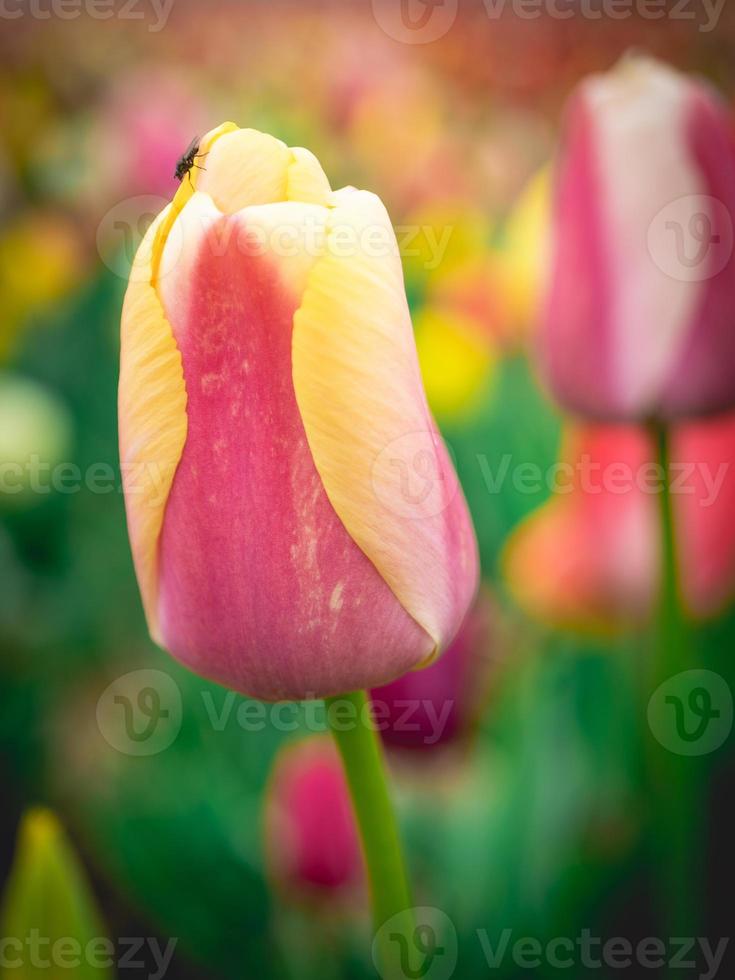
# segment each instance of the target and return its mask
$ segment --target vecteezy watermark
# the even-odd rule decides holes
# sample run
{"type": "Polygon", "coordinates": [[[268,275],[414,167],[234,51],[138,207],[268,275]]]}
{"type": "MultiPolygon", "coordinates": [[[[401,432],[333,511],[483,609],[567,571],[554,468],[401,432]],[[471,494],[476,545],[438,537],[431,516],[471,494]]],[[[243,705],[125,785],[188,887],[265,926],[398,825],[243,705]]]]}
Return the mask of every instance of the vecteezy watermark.
{"type": "Polygon", "coordinates": [[[148,980],[162,980],[168,972],[178,939],[169,939],[164,948],[156,937],[120,937],[114,942],[106,937],[94,937],[83,944],[72,936],[51,938],[41,934],[40,930],[33,928],[24,936],[0,936],[0,969],[10,971],[19,970],[26,976],[26,970],[50,970],[50,976],[70,975],[69,971],[87,967],[91,970],[141,970],[140,975],[148,980]]]}
{"type": "Polygon", "coordinates": [[[544,942],[534,937],[524,936],[513,939],[513,929],[507,928],[492,940],[486,929],[480,929],[477,933],[488,967],[498,970],[509,955],[516,968],[536,970],[544,966],[562,970],[572,969],[597,970],[604,968],[619,970],[642,968],[648,970],[659,970],[663,968],[693,970],[700,967],[699,980],[714,980],[718,973],[729,942],[729,937],[720,938],[715,945],[706,937],[672,937],[667,940],[656,937],[646,937],[635,943],[624,937],[597,937],[588,929],[582,929],[577,937],[559,936],[544,942]]]}
{"type": "Polygon", "coordinates": [[[727,682],[717,672],[701,669],[693,669],[674,675],[659,686],[650,698],[647,711],[648,723],[653,734],[660,744],[673,753],[688,756],[697,756],[707,754],[719,748],[731,732],[733,721],[733,697],[727,682]]]}
{"type": "Polygon", "coordinates": [[[285,733],[305,731],[311,734],[333,731],[342,732],[353,730],[358,726],[369,727],[378,732],[390,731],[398,735],[421,735],[421,743],[430,747],[441,740],[456,704],[452,698],[393,698],[389,701],[374,695],[359,712],[353,702],[346,699],[331,699],[328,704],[317,698],[294,702],[289,701],[270,703],[243,699],[231,691],[225,692],[219,705],[209,691],[203,691],[201,697],[208,722],[215,731],[223,731],[232,724],[244,731],[258,733],[270,728],[285,733]]]}
{"type": "MultiPolygon", "coordinates": [[[[531,461],[516,461],[512,454],[502,454],[495,469],[484,454],[476,454],[476,458],[486,490],[491,495],[497,495],[509,481],[516,493],[534,495],[545,490],[556,495],[572,494],[624,496],[633,492],[656,496],[663,492],[666,475],[663,466],[653,461],[634,466],[621,460],[602,463],[593,459],[590,453],[582,453],[575,462],[558,461],[545,467],[531,461]]],[[[713,505],[719,497],[731,465],[731,461],[723,461],[716,465],[690,461],[670,464],[668,471],[668,490],[673,495],[698,496],[698,504],[705,508],[713,505]]]]}
{"type": "MultiPolygon", "coordinates": [[[[714,941],[707,937],[683,936],[664,938],[649,936],[635,942],[621,936],[600,937],[585,927],[575,936],[558,936],[544,940],[528,935],[515,936],[513,928],[504,928],[495,936],[482,927],[475,932],[489,971],[500,970],[511,961],[516,970],[535,971],[546,968],[562,970],[641,970],[682,969],[702,980],[715,980],[719,973],[730,939],[724,936],[714,941]]],[[[392,917],[377,930],[373,943],[373,961],[384,980],[449,980],[454,974],[458,958],[457,934],[452,921],[439,908],[419,907],[406,910],[392,917]]]]}
{"type": "MultiPolygon", "coordinates": [[[[489,20],[498,20],[506,14],[523,21],[532,21],[544,17],[554,20],[568,20],[572,18],[593,21],[624,21],[634,17],[643,21],[681,21],[695,23],[701,33],[711,32],[717,26],[726,0],[483,0],[484,11],[489,20]]],[[[455,23],[460,5],[459,0],[372,0],[373,15],[380,28],[392,39],[405,44],[424,44],[436,41],[446,35],[455,23]]]]}
{"type": "Polygon", "coordinates": [[[426,44],[443,37],[450,30],[456,18],[459,4],[458,0],[372,0],[373,15],[380,28],[392,39],[407,44],[426,44]]]}
{"type": "MultiPolygon", "coordinates": [[[[435,745],[441,740],[455,707],[454,699],[393,698],[390,702],[376,696],[359,709],[351,700],[336,698],[327,703],[318,698],[268,703],[247,699],[231,691],[214,692],[204,688],[199,698],[188,702],[192,712],[199,712],[199,720],[218,733],[234,727],[252,735],[271,729],[287,734],[298,732],[310,733],[345,732],[361,726],[380,732],[390,729],[394,734],[418,736],[425,746],[435,745]]],[[[138,669],[120,676],[107,686],[98,699],[96,710],[97,725],[106,742],[123,755],[150,756],[161,753],[172,745],[179,733],[183,722],[183,703],[179,686],[169,674],[157,669],[138,669]]]]}
{"type": "Polygon", "coordinates": [[[592,21],[624,21],[634,17],[646,21],[662,20],[696,22],[701,32],[708,33],[716,27],[725,4],[725,0],[482,0],[489,19],[497,19],[509,8],[518,19],[533,20],[545,16],[553,20],[567,20],[574,17],[592,21]]]}
{"type": "Polygon", "coordinates": [[[134,756],[150,756],[162,752],[174,742],[181,728],[182,718],[182,702],[180,690],[174,679],[163,671],[152,669],[142,669],[128,673],[116,679],[106,688],[98,699],[96,713],[98,728],[108,744],[123,754],[134,756]]]}
{"type": "Polygon", "coordinates": [[[125,476],[125,491],[127,495],[146,494],[152,506],[161,505],[169,485],[167,477],[171,467],[165,468],[152,461],[142,461],[122,465],[118,468],[107,462],[94,462],[83,468],[71,461],[60,461],[52,464],[35,453],[30,453],[23,462],[16,460],[7,460],[0,462],[0,498],[4,495],[10,497],[24,493],[73,495],[83,490],[95,494],[103,495],[122,492],[123,488],[121,477],[125,476]]]}
{"type": "Polygon", "coordinates": [[[459,485],[455,468],[442,462],[446,457],[439,434],[427,429],[406,433],[390,441],[376,456],[371,467],[371,482],[374,495],[387,511],[411,520],[418,520],[435,517],[449,507],[458,492],[459,485]]]}
{"type": "MultiPolygon", "coordinates": [[[[151,224],[157,216],[170,202],[165,198],[155,195],[140,195],[121,201],[108,210],[99,223],[96,234],[97,251],[105,266],[117,276],[123,279],[150,277],[150,270],[147,265],[152,256],[152,250],[141,256],[140,265],[134,269],[133,262],[151,224]]],[[[174,240],[181,248],[182,243],[180,234],[174,240]]]]}
{"type": "Polygon", "coordinates": [[[30,18],[36,20],[44,20],[56,19],[68,21],[84,16],[94,20],[108,20],[143,21],[147,23],[147,30],[152,33],[158,33],[166,26],[175,0],[0,0],[0,19],[15,20],[22,18],[30,18]]]}
{"type": "Polygon", "coordinates": [[[394,980],[399,977],[408,980],[449,980],[454,973],[458,956],[458,944],[456,930],[450,918],[442,911],[433,907],[415,907],[396,914],[389,919],[377,930],[372,943],[372,955],[374,964],[383,980],[394,980]]]}
{"type": "MultiPolygon", "coordinates": [[[[287,259],[304,255],[315,258],[327,255],[345,259],[356,257],[381,258],[400,255],[404,259],[418,259],[426,271],[432,271],[441,264],[454,231],[453,224],[440,225],[408,223],[392,226],[383,222],[368,222],[358,227],[351,222],[332,219],[327,229],[325,213],[317,210],[304,212],[298,220],[291,219],[260,225],[251,220],[246,224],[214,212],[201,213],[184,211],[167,231],[165,261],[159,268],[159,277],[164,277],[174,270],[183,251],[185,237],[199,241],[213,259],[221,258],[235,249],[245,258],[255,258],[266,255],[287,259]]],[[[99,256],[110,271],[124,279],[144,279],[150,276],[149,262],[153,251],[142,254],[136,266],[134,260],[153,220],[169,203],[164,197],[140,194],[117,203],[104,215],[97,228],[96,241],[99,256]]]]}
{"type": "Polygon", "coordinates": [[[732,256],[734,239],[732,218],[726,206],[719,199],[704,195],[685,195],[669,203],[658,211],[650,223],[647,232],[647,245],[649,253],[657,267],[669,278],[685,282],[703,282],[716,276],[725,268],[732,256]]]}
{"type": "MultiPolygon", "coordinates": [[[[574,462],[558,461],[544,467],[533,461],[518,459],[508,452],[492,463],[484,453],[475,453],[474,460],[487,493],[492,496],[501,493],[508,484],[520,495],[537,495],[543,492],[561,496],[570,494],[624,496],[633,492],[651,496],[663,492],[665,472],[661,464],[651,461],[636,466],[622,461],[598,462],[588,453],[581,454],[574,462]]],[[[44,496],[52,494],[73,495],[83,491],[98,495],[123,492],[123,477],[127,496],[142,495],[151,507],[163,504],[170,485],[171,465],[165,467],[150,459],[118,464],[95,460],[84,468],[71,461],[50,462],[31,452],[24,460],[0,460],[0,498],[32,493],[44,496]]],[[[399,435],[377,454],[369,472],[370,490],[385,508],[411,520],[435,516],[450,504],[459,488],[455,467],[443,467],[438,435],[426,429],[399,435]]],[[[674,496],[694,496],[698,507],[709,508],[718,500],[733,463],[725,459],[717,464],[698,461],[671,463],[668,474],[669,492],[674,496]]],[[[450,447],[445,444],[450,459],[454,458],[450,447]]],[[[465,466],[473,465],[470,457],[465,466]]]]}

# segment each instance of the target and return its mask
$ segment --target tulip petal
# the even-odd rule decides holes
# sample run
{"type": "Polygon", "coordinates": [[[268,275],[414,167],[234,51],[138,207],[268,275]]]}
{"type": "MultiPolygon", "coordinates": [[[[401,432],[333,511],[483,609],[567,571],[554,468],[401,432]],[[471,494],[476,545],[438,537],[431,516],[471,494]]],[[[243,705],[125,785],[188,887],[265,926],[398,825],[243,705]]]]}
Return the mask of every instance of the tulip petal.
{"type": "Polygon", "coordinates": [[[197,178],[196,189],[210,196],[223,213],[233,213],[250,204],[262,204],[285,200],[287,196],[288,171],[293,159],[291,151],[283,142],[267,134],[251,129],[239,129],[223,134],[210,149],[197,178]]]}
{"type": "Polygon", "coordinates": [[[157,640],[158,542],[168,495],[186,439],[187,427],[186,405],[187,399],[180,353],[157,293],[152,285],[153,244],[159,228],[168,218],[167,207],[150,227],[135,258],[123,307],[121,329],[121,359],[118,401],[121,467],[130,540],[143,603],[151,635],[157,640]]]}
{"type": "Polygon", "coordinates": [[[396,598],[382,576],[350,536],[331,505],[313,461],[294,394],[292,374],[292,319],[320,250],[298,248],[301,229],[325,228],[330,211],[318,205],[284,201],[248,207],[224,216],[206,193],[195,193],[182,210],[161,259],[161,296],[182,357],[187,391],[187,438],[167,503],[161,535],[158,611],[164,647],[195,671],[264,700],[319,697],[386,682],[425,660],[435,644],[396,598]]]}
{"type": "MultiPolygon", "coordinates": [[[[181,183],[173,202],[163,210],[151,225],[136,254],[124,303],[121,324],[121,360],[118,399],[120,456],[131,547],[149,631],[156,642],[160,642],[157,612],[158,578],[158,544],[166,504],[176,470],[182,454],[187,432],[186,393],[181,356],[159,297],[158,290],[163,273],[160,267],[165,246],[174,241],[180,249],[182,244],[180,236],[171,234],[180,213],[194,195],[198,177],[206,171],[195,168],[181,183]]],[[[233,123],[226,122],[206,134],[200,142],[200,153],[205,159],[219,140],[237,129],[233,123]]]]}
{"type": "Polygon", "coordinates": [[[432,636],[436,651],[446,645],[469,603],[476,585],[477,563],[476,545],[461,492],[446,451],[427,406],[420,377],[397,245],[385,208],[374,194],[346,189],[333,195],[326,254],[314,264],[302,302],[294,316],[293,377],[296,398],[314,461],[330,502],[352,538],[369,558],[405,609],[432,636]]]}
{"type": "Polygon", "coordinates": [[[684,138],[673,138],[673,134],[683,134],[689,82],[676,72],[645,59],[628,59],[613,73],[588,82],[589,109],[595,132],[601,183],[605,194],[602,209],[607,228],[611,280],[612,320],[615,342],[612,351],[616,387],[622,406],[635,417],[655,410],[660,391],[686,339],[688,326],[697,301],[698,285],[657,266],[650,249],[658,247],[658,235],[670,239],[671,231],[660,216],[676,198],[705,194],[700,175],[692,164],[684,138]],[[631,167],[631,155],[642,146],[656,147],[659,152],[638,152],[631,167]],[[626,98],[635,109],[626,113],[619,111],[626,98]]]}
{"type": "Polygon", "coordinates": [[[305,148],[296,147],[291,149],[293,160],[288,170],[286,191],[288,200],[309,203],[327,205],[330,201],[332,193],[329,182],[320,164],[315,155],[305,148]]]}
{"type": "Polygon", "coordinates": [[[692,242],[701,247],[704,275],[687,339],[668,378],[662,398],[664,412],[675,417],[685,417],[704,410],[714,413],[731,408],[733,403],[733,382],[732,367],[735,362],[735,332],[732,328],[735,303],[735,250],[733,246],[733,220],[735,216],[735,140],[728,106],[722,104],[706,89],[692,94],[687,111],[685,131],[692,163],[702,177],[706,196],[697,203],[698,212],[692,219],[696,235],[691,235],[692,242]],[[710,239],[701,237],[706,231],[710,239]]]}

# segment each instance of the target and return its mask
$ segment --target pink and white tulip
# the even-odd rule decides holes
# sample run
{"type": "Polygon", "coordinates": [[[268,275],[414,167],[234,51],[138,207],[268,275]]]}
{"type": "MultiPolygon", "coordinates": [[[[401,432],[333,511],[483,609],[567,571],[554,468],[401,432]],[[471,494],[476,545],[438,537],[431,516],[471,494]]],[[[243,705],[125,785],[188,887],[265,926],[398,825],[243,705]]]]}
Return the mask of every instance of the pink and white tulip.
{"type": "Polygon", "coordinates": [[[427,406],[421,382],[396,241],[385,207],[372,193],[347,188],[334,193],[314,155],[264,134],[227,123],[201,140],[198,168],[186,175],[172,204],[153,223],[137,255],[123,309],[119,407],[120,445],[131,547],[152,638],[193,670],[246,694],[268,700],[321,697],[381,684],[431,660],[451,641],[473,597],[477,580],[476,542],[462,492],[427,406]]]}
{"type": "Polygon", "coordinates": [[[711,88],[651,59],[630,56],[609,73],[587,78],[570,98],[556,170],[548,286],[540,334],[541,369],[553,394],[565,408],[584,416],[614,421],[669,420],[725,410],[735,405],[735,257],[733,228],[735,220],[735,138],[730,111],[711,88]]]}

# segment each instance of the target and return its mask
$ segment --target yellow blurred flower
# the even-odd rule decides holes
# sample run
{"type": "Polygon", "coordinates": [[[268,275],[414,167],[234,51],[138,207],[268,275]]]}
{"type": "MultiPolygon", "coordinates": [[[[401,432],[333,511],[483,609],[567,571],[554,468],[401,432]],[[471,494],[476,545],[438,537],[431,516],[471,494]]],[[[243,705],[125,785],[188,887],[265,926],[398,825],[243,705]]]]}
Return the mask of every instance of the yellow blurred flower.
{"type": "Polygon", "coordinates": [[[407,287],[411,291],[422,291],[429,285],[448,275],[465,263],[487,252],[492,231],[485,217],[480,213],[461,204],[445,203],[434,204],[416,210],[407,216],[396,228],[403,264],[407,287]]]}
{"type": "Polygon", "coordinates": [[[428,306],[419,311],[414,318],[419,362],[430,407],[440,420],[454,420],[471,415],[481,401],[492,379],[497,358],[493,344],[479,332],[477,322],[460,312],[437,306],[428,306]]]}
{"type": "Polygon", "coordinates": [[[547,266],[551,179],[551,169],[546,165],[531,178],[520,195],[506,222],[499,257],[505,293],[515,332],[522,336],[531,334],[534,329],[547,266]]]}
{"type": "Polygon", "coordinates": [[[19,332],[29,316],[59,299],[78,283],[81,273],[82,249],[73,223],[60,215],[49,213],[26,213],[9,226],[0,240],[0,292],[4,298],[0,311],[0,362],[7,357],[19,332]]]}

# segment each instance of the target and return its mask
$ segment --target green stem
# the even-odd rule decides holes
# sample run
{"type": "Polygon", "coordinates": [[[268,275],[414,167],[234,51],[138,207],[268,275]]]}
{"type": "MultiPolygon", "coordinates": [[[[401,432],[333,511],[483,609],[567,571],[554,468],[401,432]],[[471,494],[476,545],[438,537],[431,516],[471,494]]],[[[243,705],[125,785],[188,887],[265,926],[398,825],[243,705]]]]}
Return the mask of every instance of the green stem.
{"type": "MultiPolygon", "coordinates": [[[[695,769],[697,761],[668,750],[657,744],[654,750],[654,771],[656,808],[656,839],[659,852],[659,885],[667,935],[696,935],[697,888],[699,876],[697,841],[699,787],[695,769]]],[[[682,671],[696,667],[688,637],[688,624],[683,610],[675,520],[671,490],[670,432],[664,424],[655,424],[653,428],[659,463],[663,472],[662,490],[659,496],[659,513],[661,544],[661,580],[656,629],[657,637],[654,665],[653,689],[682,671]]]]}
{"type": "Polygon", "coordinates": [[[659,496],[659,512],[661,536],[661,579],[658,618],[659,640],[656,661],[656,679],[658,683],[689,666],[686,661],[686,622],[682,609],[675,525],[670,478],[670,441],[668,427],[662,424],[655,424],[653,429],[656,440],[658,460],[663,472],[662,490],[659,496]]]}
{"type": "MultiPolygon", "coordinates": [[[[342,759],[360,834],[368,877],[375,934],[378,938],[384,978],[393,958],[390,952],[391,938],[380,929],[388,919],[412,908],[396,820],[388,793],[382,748],[375,730],[366,692],[358,691],[326,700],[327,717],[342,759]],[[353,705],[349,722],[338,721],[342,705],[353,705]]],[[[412,932],[410,913],[398,920],[395,928],[391,928],[391,937],[397,931],[412,932]]]]}

